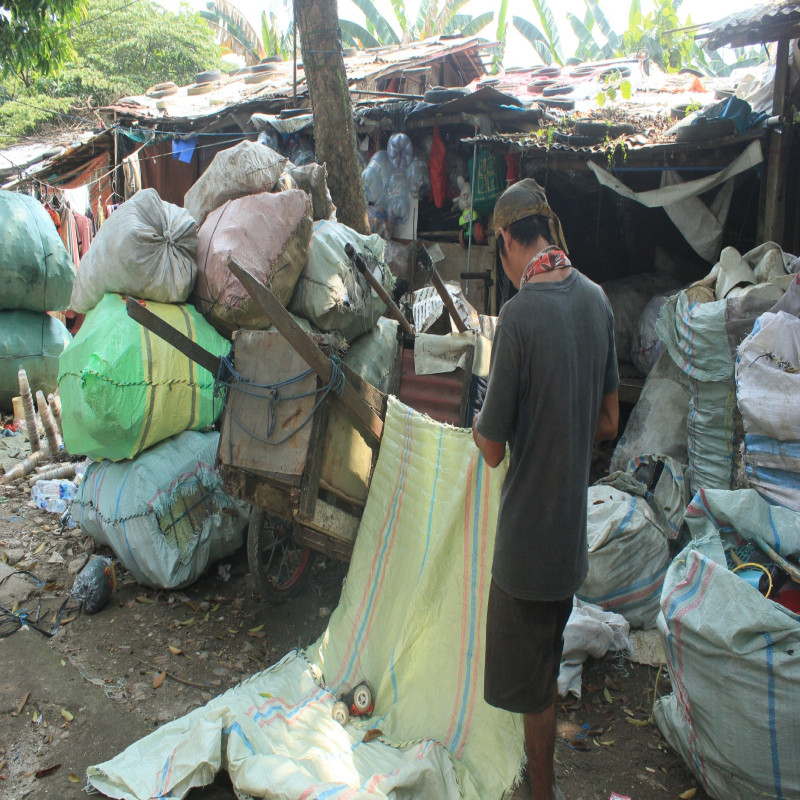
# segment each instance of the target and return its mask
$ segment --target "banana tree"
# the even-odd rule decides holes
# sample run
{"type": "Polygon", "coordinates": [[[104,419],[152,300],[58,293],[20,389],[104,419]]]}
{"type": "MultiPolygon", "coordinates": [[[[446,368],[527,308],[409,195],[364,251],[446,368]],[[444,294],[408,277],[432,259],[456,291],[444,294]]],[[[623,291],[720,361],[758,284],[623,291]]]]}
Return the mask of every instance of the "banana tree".
{"type": "Polygon", "coordinates": [[[269,16],[265,10],[261,12],[262,41],[265,56],[280,56],[286,59],[291,59],[293,52],[293,42],[294,20],[290,21],[284,32],[275,12],[270,11],[269,16]]]}
{"type": "Polygon", "coordinates": [[[222,47],[243,57],[248,65],[256,64],[262,56],[264,51],[261,40],[254,29],[236,6],[226,0],[209,0],[206,5],[206,9],[199,12],[209,25],[216,32],[218,41],[222,47]]]}
{"type": "Polygon", "coordinates": [[[539,20],[540,27],[535,25],[527,19],[519,16],[513,16],[512,21],[515,28],[530,44],[545,64],[564,65],[564,58],[561,46],[558,27],[546,0],[531,0],[539,20]]]}

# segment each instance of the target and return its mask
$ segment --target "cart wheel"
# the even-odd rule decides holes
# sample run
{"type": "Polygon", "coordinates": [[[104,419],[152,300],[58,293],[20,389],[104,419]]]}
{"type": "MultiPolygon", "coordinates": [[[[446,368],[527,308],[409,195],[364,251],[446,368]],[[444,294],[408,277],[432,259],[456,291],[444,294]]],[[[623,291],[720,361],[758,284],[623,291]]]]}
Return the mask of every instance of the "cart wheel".
{"type": "Polygon", "coordinates": [[[346,704],[341,701],[337,701],[334,705],[332,711],[332,718],[343,726],[346,726],[349,720],[349,711],[346,704]]]}
{"type": "Polygon", "coordinates": [[[372,704],[373,697],[371,688],[367,682],[361,682],[355,688],[353,696],[353,703],[357,710],[362,714],[366,712],[372,704]]]}
{"type": "Polygon", "coordinates": [[[250,572],[255,589],[272,603],[283,603],[302,589],[312,573],[311,567],[316,553],[311,548],[298,546],[292,539],[290,523],[269,515],[261,508],[253,506],[249,522],[247,546],[250,572]]]}

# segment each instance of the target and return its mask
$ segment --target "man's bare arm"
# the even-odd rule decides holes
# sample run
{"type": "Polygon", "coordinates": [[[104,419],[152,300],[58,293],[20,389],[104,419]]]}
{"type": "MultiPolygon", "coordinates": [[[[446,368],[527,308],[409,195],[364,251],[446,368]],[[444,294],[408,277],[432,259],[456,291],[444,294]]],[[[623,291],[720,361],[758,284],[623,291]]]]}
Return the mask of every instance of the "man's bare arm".
{"type": "Polygon", "coordinates": [[[616,390],[603,396],[594,437],[594,442],[612,440],[617,436],[619,423],[619,410],[618,393],[616,390]]]}
{"type": "Polygon", "coordinates": [[[477,431],[478,414],[473,420],[472,429],[473,438],[475,443],[487,464],[492,468],[496,467],[504,460],[506,449],[506,443],[487,439],[477,431]]]}

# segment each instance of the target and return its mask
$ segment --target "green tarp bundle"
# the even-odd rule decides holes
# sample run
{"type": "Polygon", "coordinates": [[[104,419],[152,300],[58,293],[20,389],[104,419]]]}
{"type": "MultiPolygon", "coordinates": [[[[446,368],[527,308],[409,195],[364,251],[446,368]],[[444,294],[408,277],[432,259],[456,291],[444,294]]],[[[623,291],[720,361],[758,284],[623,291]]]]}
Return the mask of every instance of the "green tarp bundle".
{"type": "Polygon", "coordinates": [[[12,411],[12,398],[19,395],[18,370],[25,369],[33,393],[40,389],[46,394],[55,391],[57,384],[59,356],[72,339],[66,327],[57,319],[45,313],[28,311],[0,311],[0,410],[12,411]]]}
{"type": "MultiPolygon", "coordinates": [[[[88,315],[78,334],[60,357],[58,381],[61,397],[65,447],[70,453],[114,461],[133,457],[150,446],[182,431],[201,429],[213,423],[221,413],[225,395],[214,396],[215,376],[130,318],[121,295],[108,294],[88,315]]],[[[231,344],[217,333],[191,305],[148,303],[147,308],[207,350],[219,356],[227,355],[231,344]]]]}
{"type": "Polygon", "coordinates": [[[40,202],[27,195],[0,189],[0,309],[18,309],[34,311],[50,311],[67,309],[69,303],[76,271],[52,220],[40,202]]]}

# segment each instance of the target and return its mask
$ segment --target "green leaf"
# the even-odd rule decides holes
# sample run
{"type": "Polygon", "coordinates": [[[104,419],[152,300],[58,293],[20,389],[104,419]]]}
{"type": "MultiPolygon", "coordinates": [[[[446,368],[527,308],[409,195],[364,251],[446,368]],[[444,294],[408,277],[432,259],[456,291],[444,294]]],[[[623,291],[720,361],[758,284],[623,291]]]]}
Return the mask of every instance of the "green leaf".
{"type": "Polygon", "coordinates": [[[598,92],[596,99],[598,104],[598,105],[602,107],[605,104],[606,100],[606,96],[605,92],[602,91],[598,92]]]}
{"type": "Polygon", "coordinates": [[[630,99],[632,91],[631,83],[627,80],[623,80],[620,85],[620,91],[624,99],[630,99]]]}
{"type": "Polygon", "coordinates": [[[374,26],[376,34],[376,39],[382,44],[399,44],[400,40],[396,33],[388,22],[377,9],[372,0],[351,0],[364,14],[367,21],[374,26]]]}
{"type": "Polygon", "coordinates": [[[406,14],[405,4],[404,0],[390,0],[397,20],[401,30],[404,34],[408,28],[408,20],[406,14]]]}
{"type": "Polygon", "coordinates": [[[380,47],[381,43],[368,31],[362,26],[357,23],[347,20],[340,19],[340,25],[342,32],[343,42],[349,46],[360,46],[364,48],[380,47]]]}
{"type": "Polygon", "coordinates": [[[500,6],[498,11],[497,20],[497,30],[496,41],[502,41],[505,46],[507,20],[508,0],[501,0],[500,6]]]}
{"type": "Polygon", "coordinates": [[[621,48],[622,42],[619,36],[613,29],[605,16],[596,0],[585,0],[599,28],[607,40],[612,49],[615,53],[619,53],[621,48]]]}
{"type": "Polygon", "coordinates": [[[580,19],[571,13],[567,13],[567,18],[580,43],[585,50],[591,60],[599,60],[603,57],[601,51],[591,34],[580,19]]]}
{"type": "Polygon", "coordinates": [[[553,56],[549,42],[544,34],[530,22],[522,17],[514,16],[512,20],[513,25],[516,29],[531,45],[542,60],[544,64],[548,65],[552,64],[553,56]]]}
{"type": "Polygon", "coordinates": [[[540,19],[542,30],[547,38],[553,59],[558,65],[563,65],[564,61],[563,54],[561,50],[560,37],[559,30],[548,4],[547,0],[532,0],[534,6],[540,19]]]}
{"type": "Polygon", "coordinates": [[[460,29],[462,36],[471,36],[476,34],[492,23],[494,16],[494,12],[487,12],[473,18],[469,23],[460,26],[460,29]]]}

